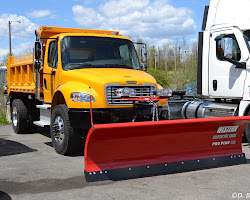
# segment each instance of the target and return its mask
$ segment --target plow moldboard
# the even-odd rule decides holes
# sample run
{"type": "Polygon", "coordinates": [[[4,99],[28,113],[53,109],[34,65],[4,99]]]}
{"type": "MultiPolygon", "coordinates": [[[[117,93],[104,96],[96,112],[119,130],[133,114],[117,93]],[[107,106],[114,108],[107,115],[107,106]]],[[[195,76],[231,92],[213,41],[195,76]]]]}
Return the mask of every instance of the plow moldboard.
{"type": "Polygon", "coordinates": [[[237,164],[246,162],[245,156],[242,152],[242,135],[250,119],[250,116],[244,117],[234,117],[212,118],[200,119],[168,120],[151,122],[136,122],[94,125],[94,129],[90,129],[86,142],[84,155],[85,167],[85,174],[87,181],[93,181],[111,179],[120,179],[147,176],[151,175],[196,169],[225,165],[237,164]]]}

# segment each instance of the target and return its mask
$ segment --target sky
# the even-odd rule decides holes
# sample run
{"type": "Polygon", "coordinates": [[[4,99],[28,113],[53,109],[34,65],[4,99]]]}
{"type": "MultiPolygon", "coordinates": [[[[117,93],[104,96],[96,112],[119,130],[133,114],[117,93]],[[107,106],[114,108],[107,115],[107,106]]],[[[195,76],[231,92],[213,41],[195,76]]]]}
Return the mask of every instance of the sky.
{"type": "Polygon", "coordinates": [[[198,33],[201,29],[204,7],[209,4],[210,0],[45,0],[41,1],[27,0],[1,0],[0,13],[0,63],[5,55],[9,52],[9,42],[8,21],[11,21],[12,51],[15,56],[20,56],[31,52],[35,39],[35,31],[40,26],[47,26],[109,30],[120,31],[120,34],[135,39],[140,38],[151,45],[162,46],[167,42],[185,38],[188,42],[197,41],[198,33]],[[15,22],[20,21],[21,23],[15,22]]]}

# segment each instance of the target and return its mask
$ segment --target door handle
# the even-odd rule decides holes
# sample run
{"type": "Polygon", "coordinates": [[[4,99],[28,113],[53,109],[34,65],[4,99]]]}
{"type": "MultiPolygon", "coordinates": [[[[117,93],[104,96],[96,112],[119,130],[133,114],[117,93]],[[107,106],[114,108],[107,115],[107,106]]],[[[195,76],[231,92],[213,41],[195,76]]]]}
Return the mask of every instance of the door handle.
{"type": "Polygon", "coordinates": [[[213,90],[216,91],[217,91],[217,80],[213,80],[213,90]]]}
{"type": "Polygon", "coordinates": [[[44,78],[44,84],[46,91],[47,89],[47,87],[46,78],[44,78]]]}

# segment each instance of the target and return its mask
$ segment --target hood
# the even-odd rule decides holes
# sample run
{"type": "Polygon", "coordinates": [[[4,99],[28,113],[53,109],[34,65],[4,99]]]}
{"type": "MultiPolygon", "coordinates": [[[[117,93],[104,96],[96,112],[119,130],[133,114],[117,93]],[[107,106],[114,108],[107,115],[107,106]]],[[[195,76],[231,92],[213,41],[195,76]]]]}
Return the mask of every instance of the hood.
{"type": "Polygon", "coordinates": [[[141,85],[145,83],[150,83],[157,84],[155,79],[152,76],[145,72],[138,70],[131,69],[111,68],[87,68],[85,69],[77,69],[63,72],[63,76],[68,76],[69,79],[85,83],[94,83],[105,84],[103,85],[110,83],[119,83],[122,85],[131,85],[131,83],[126,83],[129,82],[135,82],[137,83],[132,85],[141,85]]]}

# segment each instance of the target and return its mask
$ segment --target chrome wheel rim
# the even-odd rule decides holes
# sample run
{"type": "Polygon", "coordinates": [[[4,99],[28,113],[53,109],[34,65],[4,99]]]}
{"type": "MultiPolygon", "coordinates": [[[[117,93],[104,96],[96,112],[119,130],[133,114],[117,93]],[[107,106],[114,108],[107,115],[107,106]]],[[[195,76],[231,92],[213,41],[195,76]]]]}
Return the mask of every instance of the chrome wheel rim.
{"type": "Polygon", "coordinates": [[[63,143],[64,139],[64,122],[61,116],[57,116],[54,121],[52,129],[53,136],[57,145],[61,145],[63,143]]]}
{"type": "Polygon", "coordinates": [[[16,127],[18,123],[17,116],[17,108],[15,107],[13,107],[12,112],[12,122],[15,127],[16,127]]]}

